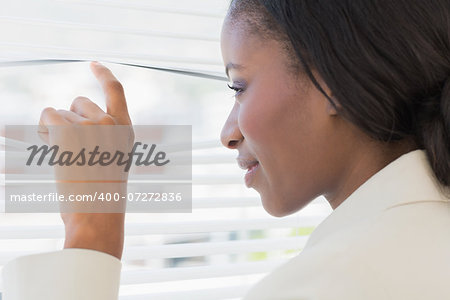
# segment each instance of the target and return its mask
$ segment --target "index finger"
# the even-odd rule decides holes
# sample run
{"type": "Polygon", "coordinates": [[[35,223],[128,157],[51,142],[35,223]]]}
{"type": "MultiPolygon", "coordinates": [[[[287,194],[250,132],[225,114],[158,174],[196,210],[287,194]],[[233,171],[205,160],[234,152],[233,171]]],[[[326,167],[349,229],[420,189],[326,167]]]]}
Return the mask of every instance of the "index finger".
{"type": "Polygon", "coordinates": [[[108,68],[97,62],[91,62],[90,66],[92,71],[97,79],[100,83],[105,94],[106,100],[107,113],[118,120],[122,124],[129,124],[130,122],[126,101],[123,88],[121,84],[112,73],[108,68]]]}

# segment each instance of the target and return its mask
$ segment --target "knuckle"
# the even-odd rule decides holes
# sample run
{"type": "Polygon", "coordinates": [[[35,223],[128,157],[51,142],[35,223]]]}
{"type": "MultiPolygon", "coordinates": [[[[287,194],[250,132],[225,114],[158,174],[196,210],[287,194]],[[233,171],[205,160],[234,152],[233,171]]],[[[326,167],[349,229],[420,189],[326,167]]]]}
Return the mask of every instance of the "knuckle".
{"type": "Polygon", "coordinates": [[[115,121],[114,120],[110,115],[106,114],[102,116],[98,121],[99,124],[104,125],[115,125],[115,121]]]}
{"type": "Polygon", "coordinates": [[[123,86],[119,81],[115,80],[110,80],[105,83],[106,90],[117,93],[123,92],[123,86]]]}
{"type": "Polygon", "coordinates": [[[83,120],[78,123],[81,125],[95,125],[95,122],[91,121],[93,120],[85,119],[87,120],[83,120]]]}
{"type": "Polygon", "coordinates": [[[72,101],[71,108],[72,109],[81,105],[82,105],[87,102],[90,102],[90,99],[86,98],[88,97],[79,96],[77,97],[72,101]]]}
{"type": "Polygon", "coordinates": [[[55,109],[51,107],[47,107],[43,109],[41,113],[41,116],[46,115],[47,115],[54,112],[55,110],[55,109]]]}
{"type": "Polygon", "coordinates": [[[83,103],[87,101],[91,101],[86,97],[82,96],[80,96],[76,97],[73,101],[73,103],[77,103],[79,102],[83,103]]]}

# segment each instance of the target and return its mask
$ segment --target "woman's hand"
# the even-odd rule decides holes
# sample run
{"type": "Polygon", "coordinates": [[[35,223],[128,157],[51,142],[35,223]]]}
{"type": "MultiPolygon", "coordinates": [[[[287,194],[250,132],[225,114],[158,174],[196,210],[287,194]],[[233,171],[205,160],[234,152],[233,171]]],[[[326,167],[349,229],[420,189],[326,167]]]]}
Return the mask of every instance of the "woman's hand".
{"type": "MultiPolygon", "coordinates": [[[[90,145],[107,145],[110,151],[117,145],[123,149],[130,147],[134,140],[133,132],[122,85],[114,76],[109,69],[94,61],[91,65],[91,70],[100,83],[106,97],[106,112],[86,97],[77,97],[73,102],[69,110],[56,110],[52,108],[45,108],[41,114],[40,123],[41,133],[49,144],[59,146],[64,145],[68,149],[90,145]],[[129,126],[130,131],[124,136],[117,133],[116,129],[129,126]],[[103,130],[104,126],[86,126],[88,125],[126,125],[124,126],[108,127],[107,133],[103,130]]],[[[107,253],[120,259],[122,254],[124,234],[124,209],[107,213],[102,210],[108,204],[100,203],[103,207],[98,206],[88,212],[80,212],[74,204],[68,204],[61,212],[66,234],[64,248],[82,248],[95,250],[107,253]]],[[[119,167],[62,167],[58,166],[55,170],[58,191],[67,195],[71,194],[84,195],[100,192],[105,193],[119,193],[124,196],[126,192],[127,176],[119,167]]]]}

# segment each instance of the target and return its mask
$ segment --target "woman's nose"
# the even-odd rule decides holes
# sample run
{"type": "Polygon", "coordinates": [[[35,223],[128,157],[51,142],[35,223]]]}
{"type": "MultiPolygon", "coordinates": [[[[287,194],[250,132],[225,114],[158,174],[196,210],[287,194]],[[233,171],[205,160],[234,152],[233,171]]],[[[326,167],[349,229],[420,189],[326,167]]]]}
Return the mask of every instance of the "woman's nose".
{"type": "Polygon", "coordinates": [[[230,149],[236,149],[240,143],[244,138],[239,128],[238,123],[238,118],[239,108],[237,103],[235,103],[222,129],[221,134],[221,141],[224,146],[230,149]]]}

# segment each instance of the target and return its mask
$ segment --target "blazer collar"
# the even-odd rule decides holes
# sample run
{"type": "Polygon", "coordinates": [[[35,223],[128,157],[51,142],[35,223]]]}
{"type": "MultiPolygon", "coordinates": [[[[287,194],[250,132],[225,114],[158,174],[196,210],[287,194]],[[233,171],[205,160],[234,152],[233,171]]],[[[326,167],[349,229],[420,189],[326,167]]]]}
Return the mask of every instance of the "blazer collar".
{"type": "Polygon", "coordinates": [[[440,185],[435,176],[428,161],[425,150],[418,149],[405,154],[390,163],[371,177],[359,187],[345,200],[322,222],[317,227],[311,235],[308,241],[309,246],[328,236],[332,233],[342,228],[368,219],[384,211],[393,207],[427,201],[431,201],[448,202],[450,207],[449,190],[440,185]]]}

